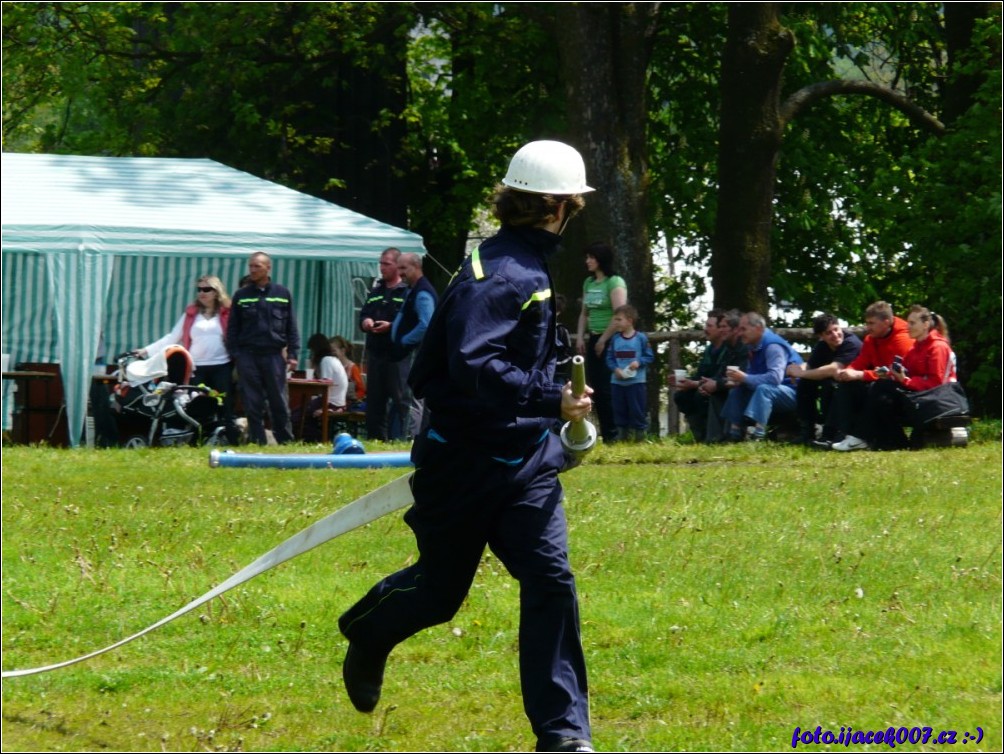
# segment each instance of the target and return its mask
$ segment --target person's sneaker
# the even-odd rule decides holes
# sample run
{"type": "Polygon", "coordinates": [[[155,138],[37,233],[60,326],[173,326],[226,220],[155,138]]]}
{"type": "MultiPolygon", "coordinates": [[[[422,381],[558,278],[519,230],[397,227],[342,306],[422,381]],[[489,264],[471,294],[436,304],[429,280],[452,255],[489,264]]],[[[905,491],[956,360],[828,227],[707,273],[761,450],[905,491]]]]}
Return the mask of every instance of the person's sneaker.
{"type": "Polygon", "coordinates": [[[387,655],[369,652],[350,642],[343,664],[343,681],[350,700],[355,708],[361,712],[373,712],[380,698],[387,655]]]}
{"type": "Polygon", "coordinates": [[[544,741],[538,741],[536,752],[594,752],[591,742],[583,739],[568,737],[562,737],[544,741]]]}
{"type": "Polygon", "coordinates": [[[762,427],[751,427],[748,431],[748,440],[755,442],[761,442],[767,439],[766,429],[762,427]]]}
{"type": "Polygon", "coordinates": [[[842,441],[835,443],[831,446],[832,450],[844,452],[862,450],[868,449],[868,443],[864,440],[848,434],[842,441]]]}

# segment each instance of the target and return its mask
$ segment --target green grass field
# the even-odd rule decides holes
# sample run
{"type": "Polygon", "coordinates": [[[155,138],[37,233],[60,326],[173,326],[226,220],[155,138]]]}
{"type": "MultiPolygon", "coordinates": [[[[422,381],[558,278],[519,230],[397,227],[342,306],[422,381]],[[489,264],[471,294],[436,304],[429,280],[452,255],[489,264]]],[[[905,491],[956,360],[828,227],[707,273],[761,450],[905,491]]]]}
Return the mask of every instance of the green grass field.
{"type": "MultiPolygon", "coordinates": [[[[791,750],[793,730],[919,730],[957,730],[957,745],[896,744],[897,751],[1001,751],[1002,443],[991,439],[965,448],[916,452],[835,454],[775,445],[702,447],[671,442],[598,449],[583,466],[564,476],[573,564],[579,581],[595,740],[599,751],[791,750]]],[[[382,702],[372,716],[354,712],[340,683],[345,645],[335,621],[375,580],[413,560],[413,539],[397,513],[268,572],[153,633],[106,655],[52,673],[3,680],[3,751],[179,750],[184,751],[521,751],[535,742],[522,711],[516,659],[517,586],[494,558],[486,554],[468,601],[451,623],[428,630],[399,646],[391,658],[382,702]]],[[[188,603],[300,529],[403,472],[399,469],[348,471],[208,468],[206,449],[79,451],[3,448],[3,669],[29,668],[71,659],[128,636],[188,603]]],[[[799,745],[798,750],[890,750],[885,744],[799,745]]]]}

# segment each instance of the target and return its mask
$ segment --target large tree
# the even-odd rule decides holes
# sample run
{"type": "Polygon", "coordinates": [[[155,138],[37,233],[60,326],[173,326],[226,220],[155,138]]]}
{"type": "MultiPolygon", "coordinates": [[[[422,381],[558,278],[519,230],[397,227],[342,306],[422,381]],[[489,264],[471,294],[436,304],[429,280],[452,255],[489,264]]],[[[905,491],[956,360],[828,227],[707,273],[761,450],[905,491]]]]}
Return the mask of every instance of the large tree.
{"type": "Polygon", "coordinates": [[[782,72],[794,44],[792,33],[780,24],[775,3],[732,3],[729,8],[728,31],[723,57],[721,80],[718,171],[718,206],[711,266],[716,305],[767,312],[767,290],[770,280],[770,242],[776,162],[782,139],[783,126],[779,114],[782,72]]]}
{"type": "Polygon", "coordinates": [[[647,80],[660,3],[569,3],[556,5],[554,33],[561,60],[561,74],[566,88],[569,140],[586,155],[590,179],[597,191],[587,197],[588,207],[582,221],[568,231],[567,243],[577,252],[569,273],[560,277],[563,287],[578,295],[585,273],[580,250],[590,241],[608,241],[616,251],[618,268],[628,284],[630,300],[649,323],[654,310],[653,264],[648,231],[647,80]]]}
{"type": "Polygon", "coordinates": [[[795,91],[782,101],[784,68],[796,42],[793,33],[779,21],[779,3],[731,3],[729,9],[729,24],[721,74],[721,119],[719,128],[718,205],[711,271],[714,280],[716,305],[766,312],[770,304],[768,289],[772,279],[771,246],[777,162],[786,129],[799,112],[824,98],[840,95],[867,95],[881,100],[902,112],[917,126],[939,135],[945,131],[942,123],[893,87],[872,81],[835,79],[813,83],[795,91]]]}
{"type": "Polygon", "coordinates": [[[905,155],[897,166],[876,176],[867,189],[870,200],[867,208],[878,244],[900,252],[898,263],[889,275],[889,299],[902,309],[913,303],[923,303],[946,317],[951,329],[953,348],[959,358],[959,374],[978,413],[1001,416],[1001,301],[1002,279],[1001,252],[1002,203],[1001,180],[1001,6],[988,3],[951,3],[945,5],[945,38],[949,66],[939,89],[947,131],[944,137],[930,141],[905,155]]]}
{"type": "MultiPolygon", "coordinates": [[[[910,281],[963,280],[979,291],[979,312],[999,330],[999,197],[999,6],[985,3],[722,4],[704,3],[396,3],[6,3],[4,15],[4,148],[85,153],[208,156],[420,232],[432,254],[452,272],[491,187],[516,147],[530,138],[562,138],[583,150],[595,192],[583,219],[571,225],[556,284],[574,304],[585,272],[578,252],[589,240],[608,239],[618,248],[632,297],[650,327],[667,325],[665,300],[700,294],[704,281],[689,276],[672,288],[651,256],[666,246],[674,259],[711,262],[716,302],[753,309],[788,302],[805,317],[825,307],[853,321],[870,299],[938,301],[943,292],[910,281]],[[924,112],[942,113],[948,136],[928,137],[942,128],[924,112]],[[968,197],[954,218],[947,217],[952,195],[968,197]]],[[[977,321],[960,296],[948,313],[958,322],[957,347],[976,368],[977,321]]]]}
{"type": "Polygon", "coordinates": [[[407,106],[406,49],[416,16],[411,4],[279,3],[8,3],[4,13],[4,133],[8,146],[28,145],[45,151],[93,154],[208,157],[328,199],[400,226],[408,221],[407,195],[398,188],[405,125],[399,116],[407,106]],[[42,123],[37,127],[40,106],[44,108],[42,123]]]}

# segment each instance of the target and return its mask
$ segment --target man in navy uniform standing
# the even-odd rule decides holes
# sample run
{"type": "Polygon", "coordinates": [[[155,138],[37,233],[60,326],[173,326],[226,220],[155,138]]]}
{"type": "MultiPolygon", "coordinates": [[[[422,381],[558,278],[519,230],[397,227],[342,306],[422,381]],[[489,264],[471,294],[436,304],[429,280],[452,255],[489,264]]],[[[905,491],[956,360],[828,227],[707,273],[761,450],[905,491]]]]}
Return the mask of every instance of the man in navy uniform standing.
{"type": "Polygon", "coordinates": [[[588,192],[583,161],[576,149],[557,141],[530,142],[517,152],[493,198],[494,213],[503,226],[464,262],[442,297],[413,363],[409,382],[417,397],[424,399],[430,424],[416,438],[412,451],[414,504],[404,516],[415,535],[420,556],[414,564],[382,580],[338,620],[341,631],[350,640],[342,674],[351,701],[359,711],[373,711],[379,700],[386,660],[395,646],[420,630],[450,620],[463,603],[487,544],[520,585],[519,659],[524,708],[535,734],[537,751],[592,751],[585,662],[581,644],[577,595],[568,557],[567,531],[558,474],[567,463],[557,431],[562,420],[583,419],[592,407],[589,396],[573,396],[571,384],[555,384],[556,324],[548,259],[557,251],[566,222],[584,206],[581,194],[588,192]]]}
{"type": "Polygon", "coordinates": [[[226,334],[226,346],[237,367],[242,400],[247,417],[250,441],[262,445],[267,444],[264,426],[264,405],[268,402],[273,434],[280,445],[293,441],[288,403],[287,369],[295,369],[300,346],[298,329],[291,293],[287,288],[271,280],[271,258],[263,252],[255,252],[249,259],[249,283],[237,291],[232,300],[231,312],[226,334]]]}
{"type": "Polygon", "coordinates": [[[379,260],[380,278],[372,287],[360,311],[359,326],[366,335],[366,379],[367,395],[366,424],[367,438],[374,440],[398,439],[402,432],[401,426],[407,419],[407,363],[393,359],[392,324],[403,303],[409,288],[398,271],[398,262],[401,252],[396,247],[383,250],[379,260]],[[387,414],[388,400],[392,406],[392,415],[387,414]]]}

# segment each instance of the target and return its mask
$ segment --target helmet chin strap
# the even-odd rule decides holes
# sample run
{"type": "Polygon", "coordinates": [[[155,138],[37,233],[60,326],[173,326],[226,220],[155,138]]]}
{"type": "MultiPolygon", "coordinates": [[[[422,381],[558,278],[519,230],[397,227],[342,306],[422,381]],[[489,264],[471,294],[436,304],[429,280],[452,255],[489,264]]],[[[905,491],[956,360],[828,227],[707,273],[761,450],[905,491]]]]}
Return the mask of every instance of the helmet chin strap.
{"type": "Polygon", "coordinates": [[[571,218],[570,214],[567,209],[567,201],[563,201],[559,207],[559,211],[564,210],[564,216],[561,220],[558,230],[556,231],[558,235],[563,235],[564,230],[566,229],[567,225],[571,218]]]}

